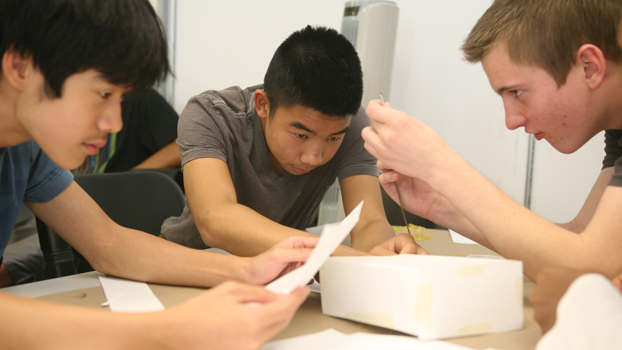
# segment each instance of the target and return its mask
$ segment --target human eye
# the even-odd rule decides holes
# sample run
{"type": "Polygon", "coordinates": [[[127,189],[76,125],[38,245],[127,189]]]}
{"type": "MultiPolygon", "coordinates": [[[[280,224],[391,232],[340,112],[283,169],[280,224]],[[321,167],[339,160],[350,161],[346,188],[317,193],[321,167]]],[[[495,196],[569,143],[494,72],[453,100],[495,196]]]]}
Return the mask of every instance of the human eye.
{"type": "Polygon", "coordinates": [[[510,92],[512,93],[516,96],[513,97],[518,98],[523,92],[523,90],[514,90],[510,92]]]}
{"type": "Polygon", "coordinates": [[[301,139],[306,139],[307,137],[307,136],[303,134],[299,134],[295,133],[293,134],[295,138],[299,139],[303,140],[301,139]]]}
{"type": "Polygon", "coordinates": [[[106,100],[107,99],[113,94],[110,93],[101,91],[99,92],[98,92],[101,98],[106,100]]]}
{"type": "Polygon", "coordinates": [[[330,137],[329,136],[328,141],[332,142],[336,142],[342,139],[341,138],[340,136],[332,136],[334,137],[330,137]]]}

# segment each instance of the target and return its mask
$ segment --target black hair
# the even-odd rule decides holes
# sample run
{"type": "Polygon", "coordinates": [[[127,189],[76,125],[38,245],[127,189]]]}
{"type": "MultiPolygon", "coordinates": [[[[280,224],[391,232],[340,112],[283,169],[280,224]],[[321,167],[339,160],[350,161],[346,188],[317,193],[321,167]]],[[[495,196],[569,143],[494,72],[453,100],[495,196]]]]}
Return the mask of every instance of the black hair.
{"type": "Polygon", "coordinates": [[[167,53],[167,45],[161,24],[155,12],[147,0],[0,0],[0,48],[3,55],[9,50],[13,50],[23,56],[32,58],[34,66],[42,72],[46,82],[45,90],[49,97],[60,97],[65,80],[71,75],[91,69],[98,70],[109,83],[130,88],[134,94],[146,91],[156,83],[163,80],[170,71],[167,53]]]}
{"type": "Polygon", "coordinates": [[[359,58],[352,44],[343,36],[333,29],[308,26],[292,34],[278,47],[270,63],[264,79],[264,88],[270,103],[271,115],[281,106],[287,108],[298,105],[312,108],[326,115],[343,117],[356,114],[361,105],[363,86],[361,64],[359,58]]]}

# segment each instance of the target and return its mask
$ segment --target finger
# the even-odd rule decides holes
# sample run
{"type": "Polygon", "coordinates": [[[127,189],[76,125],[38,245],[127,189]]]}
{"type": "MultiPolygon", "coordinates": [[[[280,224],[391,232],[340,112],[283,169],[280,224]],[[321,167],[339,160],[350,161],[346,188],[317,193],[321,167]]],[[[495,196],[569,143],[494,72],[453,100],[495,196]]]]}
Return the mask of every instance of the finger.
{"type": "Polygon", "coordinates": [[[303,262],[307,261],[313,250],[309,248],[279,248],[273,250],[273,258],[279,263],[292,263],[303,262]]]}
{"type": "Polygon", "coordinates": [[[366,141],[364,144],[364,148],[372,155],[376,158],[380,158],[380,155],[376,148],[374,146],[374,141],[366,141]]]}
{"type": "Polygon", "coordinates": [[[279,298],[263,305],[260,311],[262,315],[273,322],[277,322],[289,319],[306,299],[310,292],[309,288],[305,286],[297,289],[288,295],[280,295],[279,298]]]}
{"type": "Polygon", "coordinates": [[[400,174],[394,171],[390,170],[391,171],[384,172],[379,176],[379,180],[381,177],[383,182],[384,181],[386,183],[394,183],[398,181],[400,177],[400,174]]]}
{"type": "Polygon", "coordinates": [[[388,118],[384,112],[386,107],[383,106],[380,100],[371,100],[368,105],[367,110],[366,108],[366,113],[370,118],[373,121],[371,122],[376,121],[381,123],[385,123],[388,119],[388,118]]]}
{"type": "Polygon", "coordinates": [[[283,248],[313,248],[316,246],[319,239],[318,237],[298,236],[290,237],[277,244],[276,247],[283,248]]]}
{"type": "Polygon", "coordinates": [[[401,255],[404,254],[417,254],[418,252],[418,246],[415,244],[403,244],[405,245],[400,245],[396,246],[396,253],[401,255]]]}
{"type": "Polygon", "coordinates": [[[374,145],[379,144],[381,141],[378,134],[376,128],[375,130],[373,126],[366,126],[361,132],[361,136],[365,142],[368,142],[373,144],[374,145]]]}
{"type": "Polygon", "coordinates": [[[279,296],[267,291],[264,287],[251,285],[230,281],[219,285],[209,290],[207,293],[212,292],[218,292],[223,293],[234,298],[241,303],[268,303],[279,299],[279,296]]]}
{"type": "Polygon", "coordinates": [[[622,274],[620,274],[612,279],[612,282],[617,289],[622,293],[622,274]]]}
{"type": "Polygon", "coordinates": [[[387,248],[383,246],[377,246],[373,248],[370,253],[374,256],[392,256],[397,255],[396,253],[387,248]]]}
{"type": "Polygon", "coordinates": [[[416,254],[419,255],[430,255],[429,252],[419,245],[418,246],[416,254]]]}

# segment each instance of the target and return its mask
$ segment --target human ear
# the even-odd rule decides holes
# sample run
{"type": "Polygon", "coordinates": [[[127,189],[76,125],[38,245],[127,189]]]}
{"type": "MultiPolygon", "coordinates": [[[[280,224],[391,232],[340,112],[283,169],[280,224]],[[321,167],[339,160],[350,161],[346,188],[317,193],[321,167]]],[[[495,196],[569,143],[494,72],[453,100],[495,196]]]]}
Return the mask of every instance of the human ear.
{"type": "Polygon", "coordinates": [[[270,106],[269,100],[268,100],[266,92],[260,89],[256,89],[254,96],[254,105],[258,115],[261,118],[266,118],[269,116],[270,106]]]}
{"type": "Polygon", "coordinates": [[[585,44],[581,46],[577,52],[576,64],[582,68],[583,78],[587,85],[592,89],[597,89],[605,78],[607,63],[603,53],[597,46],[590,44],[585,44]]]}
{"type": "Polygon", "coordinates": [[[2,59],[2,79],[6,80],[13,88],[20,91],[24,90],[27,78],[28,78],[29,74],[33,67],[32,62],[32,58],[28,56],[24,56],[20,53],[11,49],[4,52],[2,59]]]}

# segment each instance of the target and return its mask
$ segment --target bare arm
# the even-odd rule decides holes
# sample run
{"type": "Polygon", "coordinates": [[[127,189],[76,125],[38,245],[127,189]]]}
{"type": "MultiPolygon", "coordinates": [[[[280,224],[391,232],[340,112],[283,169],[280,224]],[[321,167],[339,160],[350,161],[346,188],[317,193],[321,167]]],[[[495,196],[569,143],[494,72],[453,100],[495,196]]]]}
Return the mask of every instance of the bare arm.
{"type": "Polygon", "coordinates": [[[350,213],[361,201],[365,201],[359,222],[352,231],[351,235],[352,243],[352,247],[361,251],[370,252],[374,247],[395,236],[393,228],[389,225],[385,214],[380,190],[377,177],[368,175],[359,175],[346,178],[340,182],[342,196],[345,212],[350,213]]]}
{"type": "MultiPolygon", "coordinates": [[[[184,181],[186,189],[187,200],[195,222],[203,240],[207,245],[223,249],[233,254],[243,256],[252,256],[263,252],[284,239],[294,236],[303,236],[314,237],[314,235],[304,231],[293,229],[277,223],[261,215],[255,211],[237,202],[237,198],[228,168],[225,162],[219,159],[209,158],[201,158],[190,161],[184,165],[184,181]]],[[[339,255],[360,255],[364,253],[348,247],[340,246],[334,254],[339,255]]]]}
{"type": "Polygon", "coordinates": [[[181,158],[179,152],[179,147],[177,143],[176,144],[177,138],[175,140],[161,149],[139,164],[132,169],[161,169],[179,167],[181,166],[181,158]]]}
{"type": "Polygon", "coordinates": [[[34,299],[25,299],[0,293],[0,315],[11,315],[0,319],[0,336],[3,350],[49,349],[135,349],[139,348],[156,349],[172,349],[176,348],[193,349],[255,349],[286,327],[295,311],[306,298],[309,289],[301,288],[286,296],[277,296],[260,287],[227,282],[190,300],[161,312],[138,314],[111,313],[106,311],[58,304],[34,299]],[[249,302],[262,303],[261,307],[248,306],[249,302]]]}
{"type": "Polygon", "coordinates": [[[28,207],[49,226],[82,254],[96,270],[108,274],[141,281],[180,285],[188,285],[208,287],[213,286],[225,280],[235,280],[258,284],[268,283],[284,271],[306,260],[316,241],[312,239],[298,238],[283,242],[269,249],[263,254],[250,258],[242,258],[234,256],[218,254],[187,248],[139,231],[121,227],[109,218],[101,209],[74,181],[69,187],[54,199],[46,203],[32,203],[28,207]]]}
{"type": "Polygon", "coordinates": [[[597,179],[578,215],[570,222],[559,224],[562,227],[573,232],[578,233],[582,232],[587,226],[594,214],[597,206],[614,172],[614,167],[609,167],[602,170],[597,179]]]}
{"type": "Polygon", "coordinates": [[[491,247],[505,257],[523,260],[526,274],[532,279],[544,267],[556,265],[581,270],[596,270],[610,277],[622,273],[622,241],[619,237],[619,229],[622,225],[622,188],[611,186],[606,187],[591,219],[581,235],[575,234],[538,216],[511,199],[478,172],[445,143],[437,133],[417,120],[402,113],[382,106],[373,100],[366,111],[372,119],[373,128],[365,129],[363,136],[366,141],[366,148],[384,163],[386,167],[412,178],[422,180],[450,203],[452,207],[474,226],[479,233],[490,243],[491,247]]]}

